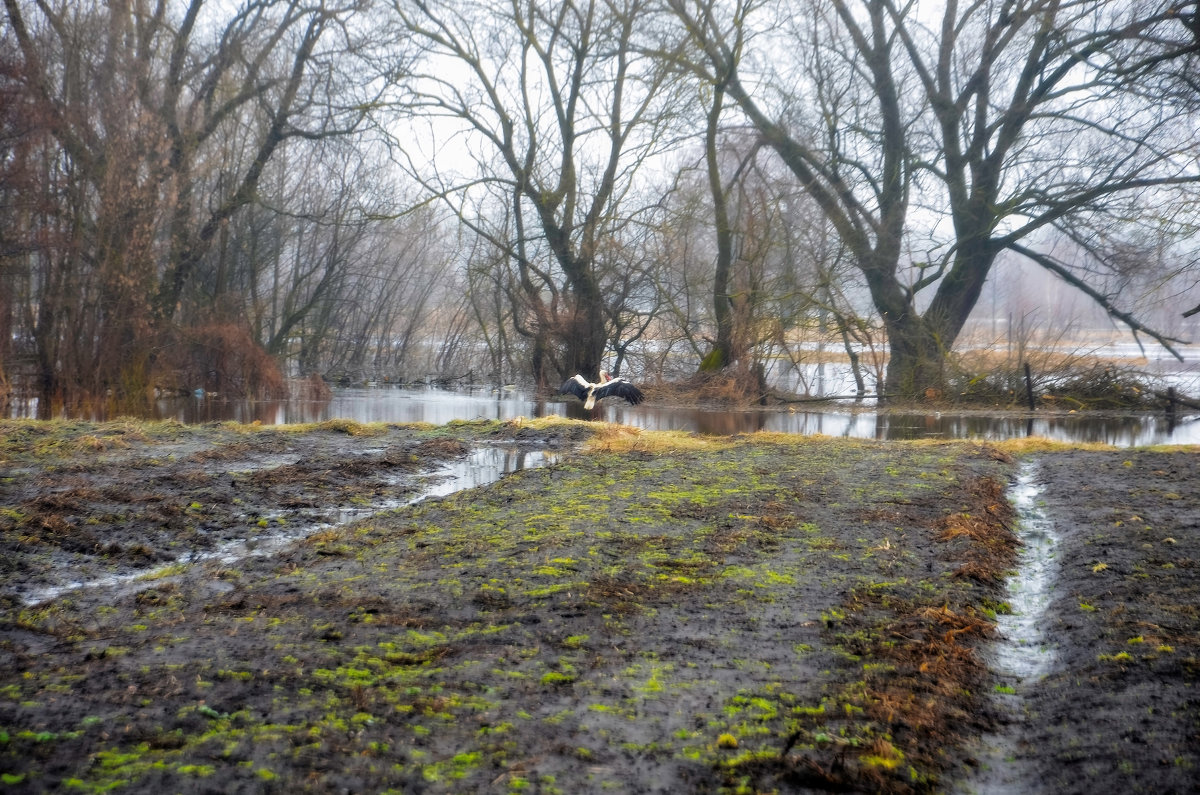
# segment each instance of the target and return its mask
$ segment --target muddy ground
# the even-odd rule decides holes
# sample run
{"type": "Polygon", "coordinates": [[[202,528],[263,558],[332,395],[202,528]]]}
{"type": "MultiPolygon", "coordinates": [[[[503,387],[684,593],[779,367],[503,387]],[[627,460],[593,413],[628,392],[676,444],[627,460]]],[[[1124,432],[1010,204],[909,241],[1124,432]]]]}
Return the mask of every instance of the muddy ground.
{"type": "Polygon", "coordinates": [[[1008,729],[1017,742],[1013,756],[1029,764],[1015,766],[1015,776],[1042,792],[1110,792],[1183,793],[1200,791],[1200,468],[1200,457],[1194,447],[1190,452],[1082,451],[1037,455],[1036,479],[1044,485],[1044,508],[1060,536],[1056,585],[1044,629],[1057,657],[1048,674],[1016,688],[1023,699],[1023,717],[1008,729]]]}
{"type": "Polygon", "coordinates": [[[175,422],[51,423],[24,421],[0,425],[0,596],[34,601],[69,584],[142,575],[152,568],[272,548],[281,540],[307,536],[318,530],[415,499],[446,478],[445,465],[464,458],[471,448],[487,444],[515,451],[555,451],[572,445],[587,429],[563,430],[550,435],[517,425],[423,427],[371,426],[339,420],[311,426],[259,426],[225,423],[189,427],[175,422]]]}
{"type": "Polygon", "coordinates": [[[754,436],[725,439],[639,432],[587,423],[466,423],[436,428],[331,424],[303,428],[0,422],[0,791],[339,792],[692,792],[905,791],[1186,792],[1200,776],[1200,695],[1195,691],[1200,632],[1200,490],[1196,450],[1124,451],[754,436]],[[987,669],[996,616],[1007,611],[1005,577],[1017,558],[1013,509],[1004,493],[1021,460],[1034,459],[1042,500],[1059,533],[1057,584],[1044,624],[1054,652],[1046,675],[1017,682],[987,669]],[[557,463],[456,495],[405,505],[445,463],[482,444],[558,452],[557,463]],[[252,554],[220,558],[209,552],[243,548],[252,554]],[[107,584],[53,591],[78,580],[107,584]]]}

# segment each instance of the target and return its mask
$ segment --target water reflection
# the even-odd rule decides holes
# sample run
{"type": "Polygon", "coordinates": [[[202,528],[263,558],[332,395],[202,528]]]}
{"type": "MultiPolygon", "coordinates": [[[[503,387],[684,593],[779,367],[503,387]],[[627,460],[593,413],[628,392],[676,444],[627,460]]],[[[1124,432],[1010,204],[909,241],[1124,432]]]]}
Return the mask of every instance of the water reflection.
{"type": "Polygon", "coordinates": [[[551,465],[557,462],[559,454],[548,450],[527,450],[498,447],[482,447],[475,449],[463,459],[450,462],[441,470],[435,474],[436,481],[426,486],[419,499],[445,495],[491,483],[510,473],[551,465]]]}
{"type": "MultiPolygon", "coordinates": [[[[337,390],[329,401],[225,401],[208,398],[185,398],[157,401],[152,418],[173,419],[189,424],[228,420],[269,424],[317,422],[341,417],[362,422],[429,423],[441,425],[454,420],[496,420],[553,415],[620,423],[653,430],[678,430],[717,435],[770,431],[783,433],[881,439],[966,438],[989,440],[1038,436],[1075,443],[1094,442],[1120,446],[1200,443],[1200,419],[1193,414],[1156,414],[1125,417],[1099,417],[1090,415],[998,416],[948,413],[892,414],[869,411],[852,411],[834,406],[807,409],[723,410],[629,404],[608,401],[587,412],[578,401],[540,400],[518,390],[449,391],[433,388],[353,388],[337,390]]],[[[36,405],[22,414],[36,416],[36,405]]]]}
{"type": "Polygon", "coordinates": [[[761,430],[793,434],[900,440],[931,438],[997,440],[1038,436],[1073,443],[1097,442],[1121,447],[1157,444],[1200,444],[1200,421],[1171,422],[1166,415],[1142,415],[1134,417],[1099,417],[1079,415],[1033,416],[996,416],[945,413],[893,414],[868,411],[855,412],[833,409],[817,411],[708,411],[696,409],[680,409],[607,407],[601,419],[657,430],[674,429],[716,434],[748,433],[761,430]]]}

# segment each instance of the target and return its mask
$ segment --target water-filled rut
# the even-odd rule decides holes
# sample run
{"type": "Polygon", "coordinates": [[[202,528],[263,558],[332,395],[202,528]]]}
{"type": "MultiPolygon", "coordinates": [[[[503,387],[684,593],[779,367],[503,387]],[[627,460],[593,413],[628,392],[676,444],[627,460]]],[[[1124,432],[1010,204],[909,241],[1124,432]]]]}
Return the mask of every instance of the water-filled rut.
{"type": "Polygon", "coordinates": [[[1053,594],[1057,568],[1056,553],[1059,541],[1054,524],[1045,513],[1040,503],[1042,488],[1037,482],[1037,467],[1035,462],[1024,462],[1011,493],[1011,498],[1017,510],[1019,524],[1018,536],[1023,544],[1016,569],[1008,579],[1008,604],[1011,609],[997,615],[997,627],[1001,640],[994,646],[992,664],[995,671],[1022,684],[1044,674],[1054,662],[1054,651],[1045,634],[1045,615],[1053,594]]]}
{"type": "Polygon", "coordinates": [[[1025,698],[1028,688],[1049,672],[1055,664],[1055,648],[1047,632],[1047,612],[1053,598],[1058,574],[1057,554],[1060,538],[1042,503],[1043,488],[1038,482],[1037,461],[1024,461],[1009,493],[1018,517],[1017,534],[1022,544],[1016,568],[1007,579],[1007,599],[996,618],[998,638],[987,651],[986,660],[998,679],[993,695],[1003,718],[997,730],[981,738],[976,756],[979,763],[975,775],[960,789],[970,793],[1029,793],[1039,789],[1034,769],[1023,761],[1020,744],[1028,735],[1023,726],[1028,719],[1025,698]]]}

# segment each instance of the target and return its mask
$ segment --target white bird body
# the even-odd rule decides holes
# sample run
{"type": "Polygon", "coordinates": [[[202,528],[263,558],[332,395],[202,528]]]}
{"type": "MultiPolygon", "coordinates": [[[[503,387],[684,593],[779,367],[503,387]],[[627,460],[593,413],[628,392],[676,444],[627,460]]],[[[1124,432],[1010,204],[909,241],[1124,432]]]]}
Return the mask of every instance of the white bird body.
{"type": "Polygon", "coordinates": [[[579,399],[584,400],[584,408],[591,410],[598,400],[611,396],[621,397],[631,404],[636,405],[644,401],[644,395],[636,386],[626,379],[620,377],[611,379],[605,371],[600,371],[600,382],[590,382],[581,375],[577,374],[565,382],[560,389],[560,393],[576,395],[579,399]]]}

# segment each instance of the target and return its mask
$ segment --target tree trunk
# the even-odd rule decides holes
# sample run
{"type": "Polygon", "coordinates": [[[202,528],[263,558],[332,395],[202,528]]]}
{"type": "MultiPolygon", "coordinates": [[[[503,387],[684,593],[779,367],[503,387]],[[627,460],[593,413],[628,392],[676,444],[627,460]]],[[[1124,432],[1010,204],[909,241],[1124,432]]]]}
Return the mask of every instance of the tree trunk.
{"type": "Polygon", "coordinates": [[[539,331],[534,335],[533,348],[531,354],[531,367],[536,389],[545,390],[550,388],[549,377],[546,365],[548,354],[545,334],[539,331]]]}
{"type": "Polygon", "coordinates": [[[944,354],[948,349],[939,335],[940,329],[927,322],[918,311],[897,277],[898,247],[884,245],[860,258],[859,265],[866,277],[873,302],[883,321],[888,337],[889,357],[882,399],[915,399],[940,396],[945,391],[944,354]]]}
{"type": "Polygon", "coordinates": [[[585,279],[585,283],[573,285],[573,299],[576,303],[575,309],[569,316],[560,342],[566,352],[565,363],[569,372],[561,373],[566,377],[579,373],[590,379],[596,378],[603,364],[603,356],[607,340],[604,305],[599,288],[592,279],[585,279]]]}
{"type": "Polygon", "coordinates": [[[716,372],[733,362],[733,309],[729,294],[733,255],[733,232],[730,220],[726,192],[722,183],[718,160],[717,135],[724,94],[724,85],[719,83],[714,88],[713,102],[707,121],[705,152],[709,184],[713,202],[717,251],[712,297],[716,334],[714,349],[702,361],[700,369],[704,372],[716,372]]]}
{"type": "Polygon", "coordinates": [[[889,357],[883,393],[883,399],[912,399],[921,398],[936,399],[945,393],[945,350],[926,324],[914,311],[895,319],[884,318],[889,344],[889,357]]]}

